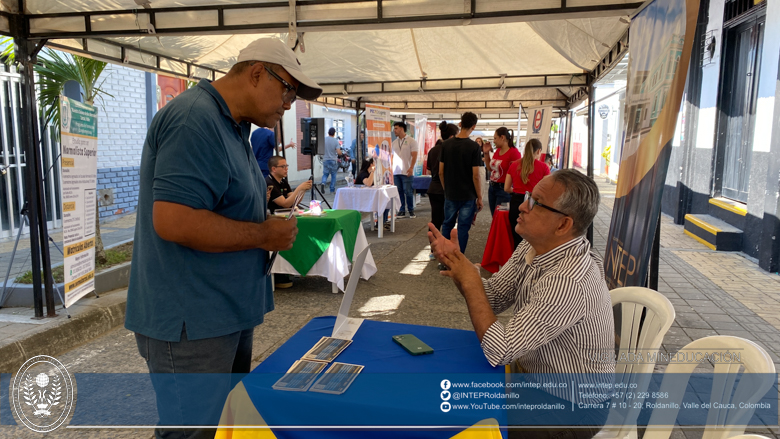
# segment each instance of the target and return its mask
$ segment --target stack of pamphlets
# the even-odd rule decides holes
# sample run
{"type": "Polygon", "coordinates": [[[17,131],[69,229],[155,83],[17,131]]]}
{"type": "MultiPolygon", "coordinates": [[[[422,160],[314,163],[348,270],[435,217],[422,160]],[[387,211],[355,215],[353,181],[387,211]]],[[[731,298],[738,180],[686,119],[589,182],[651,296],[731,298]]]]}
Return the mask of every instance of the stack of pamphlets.
{"type": "Polygon", "coordinates": [[[362,370],[364,366],[336,362],[315,382],[317,378],[330,362],[334,360],[352,341],[350,340],[331,337],[322,337],[300,360],[296,361],[288,371],[272,387],[277,390],[296,391],[305,391],[310,390],[316,392],[339,394],[344,393],[362,370]]]}

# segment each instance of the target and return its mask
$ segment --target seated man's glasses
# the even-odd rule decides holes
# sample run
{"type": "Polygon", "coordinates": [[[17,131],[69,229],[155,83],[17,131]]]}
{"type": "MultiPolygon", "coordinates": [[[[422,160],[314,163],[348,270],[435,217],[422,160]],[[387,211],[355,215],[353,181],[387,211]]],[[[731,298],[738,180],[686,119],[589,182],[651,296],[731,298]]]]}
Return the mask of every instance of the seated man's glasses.
{"type": "Polygon", "coordinates": [[[533,198],[530,192],[526,192],[525,194],[528,201],[528,208],[529,212],[533,210],[534,206],[538,206],[548,210],[565,216],[570,216],[558,210],[551,207],[545,205],[539,202],[533,198]]]}

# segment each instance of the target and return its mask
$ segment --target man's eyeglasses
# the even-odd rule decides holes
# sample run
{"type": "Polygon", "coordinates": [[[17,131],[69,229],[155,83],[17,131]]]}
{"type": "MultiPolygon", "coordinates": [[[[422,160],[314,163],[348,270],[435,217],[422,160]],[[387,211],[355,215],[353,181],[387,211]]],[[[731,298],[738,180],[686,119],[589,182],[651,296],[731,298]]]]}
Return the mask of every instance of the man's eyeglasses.
{"type": "Polygon", "coordinates": [[[294,103],[297,97],[297,92],[296,88],[289,83],[274,72],[269,68],[267,66],[263,65],[266,71],[273,77],[279,81],[285,86],[286,90],[282,97],[284,103],[289,104],[294,103]]]}
{"type": "Polygon", "coordinates": [[[278,165],[273,167],[277,168],[281,168],[285,169],[289,168],[289,165],[284,165],[282,166],[278,165]]]}
{"type": "Polygon", "coordinates": [[[538,206],[548,210],[565,216],[569,216],[569,215],[551,207],[545,205],[539,202],[533,198],[530,192],[526,192],[525,195],[528,202],[528,208],[529,212],[533,210],[534,206],[538,206]]]}

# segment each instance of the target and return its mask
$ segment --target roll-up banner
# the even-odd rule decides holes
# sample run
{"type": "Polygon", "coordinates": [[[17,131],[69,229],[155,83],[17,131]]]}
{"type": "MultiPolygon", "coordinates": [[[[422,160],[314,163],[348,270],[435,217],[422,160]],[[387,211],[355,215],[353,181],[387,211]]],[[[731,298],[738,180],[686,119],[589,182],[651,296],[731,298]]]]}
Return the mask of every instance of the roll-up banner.
{"type": "Polygon", "coordinates": [[[629,70],[626,99],[625,130],[623,134],[622,151],[612,218],[606,249],[606,278],[610,288],[626,286],[644,286],[648,275],[648,265],[653,239],[660,213],[661,201],[681,99],[684,90],[696,26],[699,4],[698,0],[653,0],[633,18],[630,28],[629,70]]]}
{"type": "Polygon", "coordinates": [[[425,139],[426,141],[428,127],[427,122],[427,116],[420,116],[418,115],[415,120],[414,125],[414,137],[418,144],[417,155],[413,173],[416,178],[424,174],[425,139]]]}
{"type": "Polygon", "coordinates": [[[63,224],[64,282],[64,298],[65,306],[70,306],[80,298],[94,290],[96,222],[97,140],[97,108],[60,96],[61,112],[61,177],[63,224]]]}
{"type": "Polygon", "coordinates": [[[368,151],[369,155],[375,160],[376,168],[374,175],[374,185],[379,186],[387,184],[393,184],[393,178],[391,165],[392,157],[392,150],[390,122],[390,111],[389,107],[370,104],[366,104],[366,120],[368,151]]]}
{"type": "MultiPolygon", "coordinates": [[[[537,138],[541,142],[542,148],[542,153],[547,154],[549,149],[548,145],[550,137],[552,122],[552,116],[553,106],[538,106],[536,107],[527,107],[526,110],[528,116],[527,127],[527,131],[524,146],[531,138],[537,138]]],[[[520,126],[519,121],[517,126],[520,126]]]]}

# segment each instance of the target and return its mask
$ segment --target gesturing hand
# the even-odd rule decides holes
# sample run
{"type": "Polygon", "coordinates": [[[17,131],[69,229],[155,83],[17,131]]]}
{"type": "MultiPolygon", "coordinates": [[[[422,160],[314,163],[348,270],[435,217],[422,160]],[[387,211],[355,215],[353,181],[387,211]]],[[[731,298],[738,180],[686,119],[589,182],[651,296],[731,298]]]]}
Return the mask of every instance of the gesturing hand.
{"type": "Polygon", "coordinates": [[[460,252],[457,235],[457,230],[452,230],[450,239],[448,240],[437,230],[430,222],[428,235],[431,246],[431,250],[437,259],[449,268],[449,270],[441,271],[442,275],[452,278],[459,290],[464,294],[468,291],[477,291],[481,282],[481,277],[478,265],[472,263],[460,252]]]}

